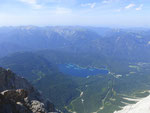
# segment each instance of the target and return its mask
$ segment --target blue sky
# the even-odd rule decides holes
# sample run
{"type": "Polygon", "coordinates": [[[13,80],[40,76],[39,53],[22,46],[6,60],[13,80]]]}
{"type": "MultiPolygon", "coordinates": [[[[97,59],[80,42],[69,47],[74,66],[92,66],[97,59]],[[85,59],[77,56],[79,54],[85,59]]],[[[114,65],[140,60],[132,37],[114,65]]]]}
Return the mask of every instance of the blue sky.
{"type": "Polygon", "coordinates": [[[92,26],[97,26],[118,27],[150,27],[150,0],[1,0],[0,3],[0,26],[7,26],[14,25],[12,26],[25,25],[36,25],[40,26],[55,25],[71,25],[92,26]]]}

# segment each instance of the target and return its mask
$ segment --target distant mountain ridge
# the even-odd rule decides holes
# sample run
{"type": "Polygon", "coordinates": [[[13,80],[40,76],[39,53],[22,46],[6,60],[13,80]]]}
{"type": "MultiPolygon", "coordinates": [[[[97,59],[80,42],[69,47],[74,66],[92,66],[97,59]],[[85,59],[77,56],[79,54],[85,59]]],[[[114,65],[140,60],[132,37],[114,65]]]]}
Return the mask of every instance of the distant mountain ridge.
{"type": "Polygon", "coordinates": [[[133,56],[137,61],[138,59],[143,60],[148,60],[148,59],[150,55],[149,48],[150,50],[150,41],[148,37],[150,37],[149,29],[119,29],[107,28],[85,27],[75,27],[71,26],[65,27],[47,27],[25,26],[21,26],[19,27],[1,27],[0,30],[0,52],[1,50],[0,57],[1,57],[5,56],[11,53],[25,51],[36,51],[45,49],[49,49],[62,51],[73,52],[76,54],[86,53],[97,54],[97,53],[101,56],[109,57],[116,58],[120,58],[128,60],[133,60],[133,56]],[[145,55],[142,54],[147,54],[145,55]]]}

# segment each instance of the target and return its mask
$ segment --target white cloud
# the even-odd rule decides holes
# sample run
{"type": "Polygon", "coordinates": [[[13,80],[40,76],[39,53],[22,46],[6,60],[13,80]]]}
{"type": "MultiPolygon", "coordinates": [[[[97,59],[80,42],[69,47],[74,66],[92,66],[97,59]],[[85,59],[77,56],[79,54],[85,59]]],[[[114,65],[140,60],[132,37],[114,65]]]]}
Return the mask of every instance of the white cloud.
{"type": "Polygon", "coordinates": [[[88,3],[86,4],[81,4],[82,7],[86,7],[89,6],[90,8],[94,8],[96,5],[96,3],[88,3]]]}
{"type": "Polygon", "coordinates": [[[53,13],[58,14],[63,14],[61,15],[66,14],[71,14],[72,10],[71,9],[58,7],[58,8],[55,9],[57,10],[52,11],[53,13]]]}
{"type": "Polygon", "coordinates": [[[107,4],[113,2],[113,0],[106,0],[102,1],[102,3],[107,4]]]}
{"type": "Polygon", "coordinates": [[[142,10],[143,6],[143,4],[140,5],[140,6],[136,8],[137,11],[142,10]]]}
{"type": "Polygon", "coordinates": [[[35,0],[21,0],[19,1],[24,2],[30,4],[36,4],[38,2],[35,0]]]}
{"type": "Polygon", "coordinates": [[[111,3],[111,0],[106,0],[102,1],[102,3],[106,4],[111,3]]]}
{"type": "Polygon", "coordinates": [[[125,9],[129,9],[135,6],[135,4],[130,4],[126,6],[125,9]]]}
{"type": "Polygon", "coordinates": [[[120,0],[105,0],[103,1],[102,2],[102,3],[107,4],[115,2],[118,2],[120,0]]]}
{"type": "Polygon", "coordinates": [[[34,9],[38,9],[42,8],[42,5],[38,4],[37,1],[38,0],[18,0],[20,1],[27,4],[31,5],[34,9]]]}
{"type": "Polygon", "coordinates": [[[113,10],[116,12],[121,12],[121,8],[119,9],[113,10]]]}

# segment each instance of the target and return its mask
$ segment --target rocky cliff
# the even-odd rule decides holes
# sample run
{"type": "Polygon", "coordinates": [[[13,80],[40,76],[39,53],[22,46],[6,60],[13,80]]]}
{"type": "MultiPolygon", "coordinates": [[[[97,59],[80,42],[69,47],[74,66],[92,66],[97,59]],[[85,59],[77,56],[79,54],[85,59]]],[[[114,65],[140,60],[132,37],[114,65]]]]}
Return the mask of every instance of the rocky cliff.
{"type": "Polygon", "coordinates": [[[56,112],[54,105],[48,100],[44,100],[41,95],[27,80],[16,75],[11,71],[10,70],[6,70],[2,68],[0,68],[0,113],[43,113],[56,112]]]}

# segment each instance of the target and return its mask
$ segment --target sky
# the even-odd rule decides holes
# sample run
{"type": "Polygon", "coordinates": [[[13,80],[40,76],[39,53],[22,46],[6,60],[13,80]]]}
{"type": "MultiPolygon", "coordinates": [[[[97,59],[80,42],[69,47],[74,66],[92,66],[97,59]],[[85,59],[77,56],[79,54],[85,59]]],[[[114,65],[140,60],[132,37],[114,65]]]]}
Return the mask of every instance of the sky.
{"type": "Polygon", "coordinates": [[[0,0],[0,26],[16,26],[27,25],[48,26],[70,26],[68,25],[77,26],[90,26],[111,27],[150,27],[150,0],[0,0]]]}

